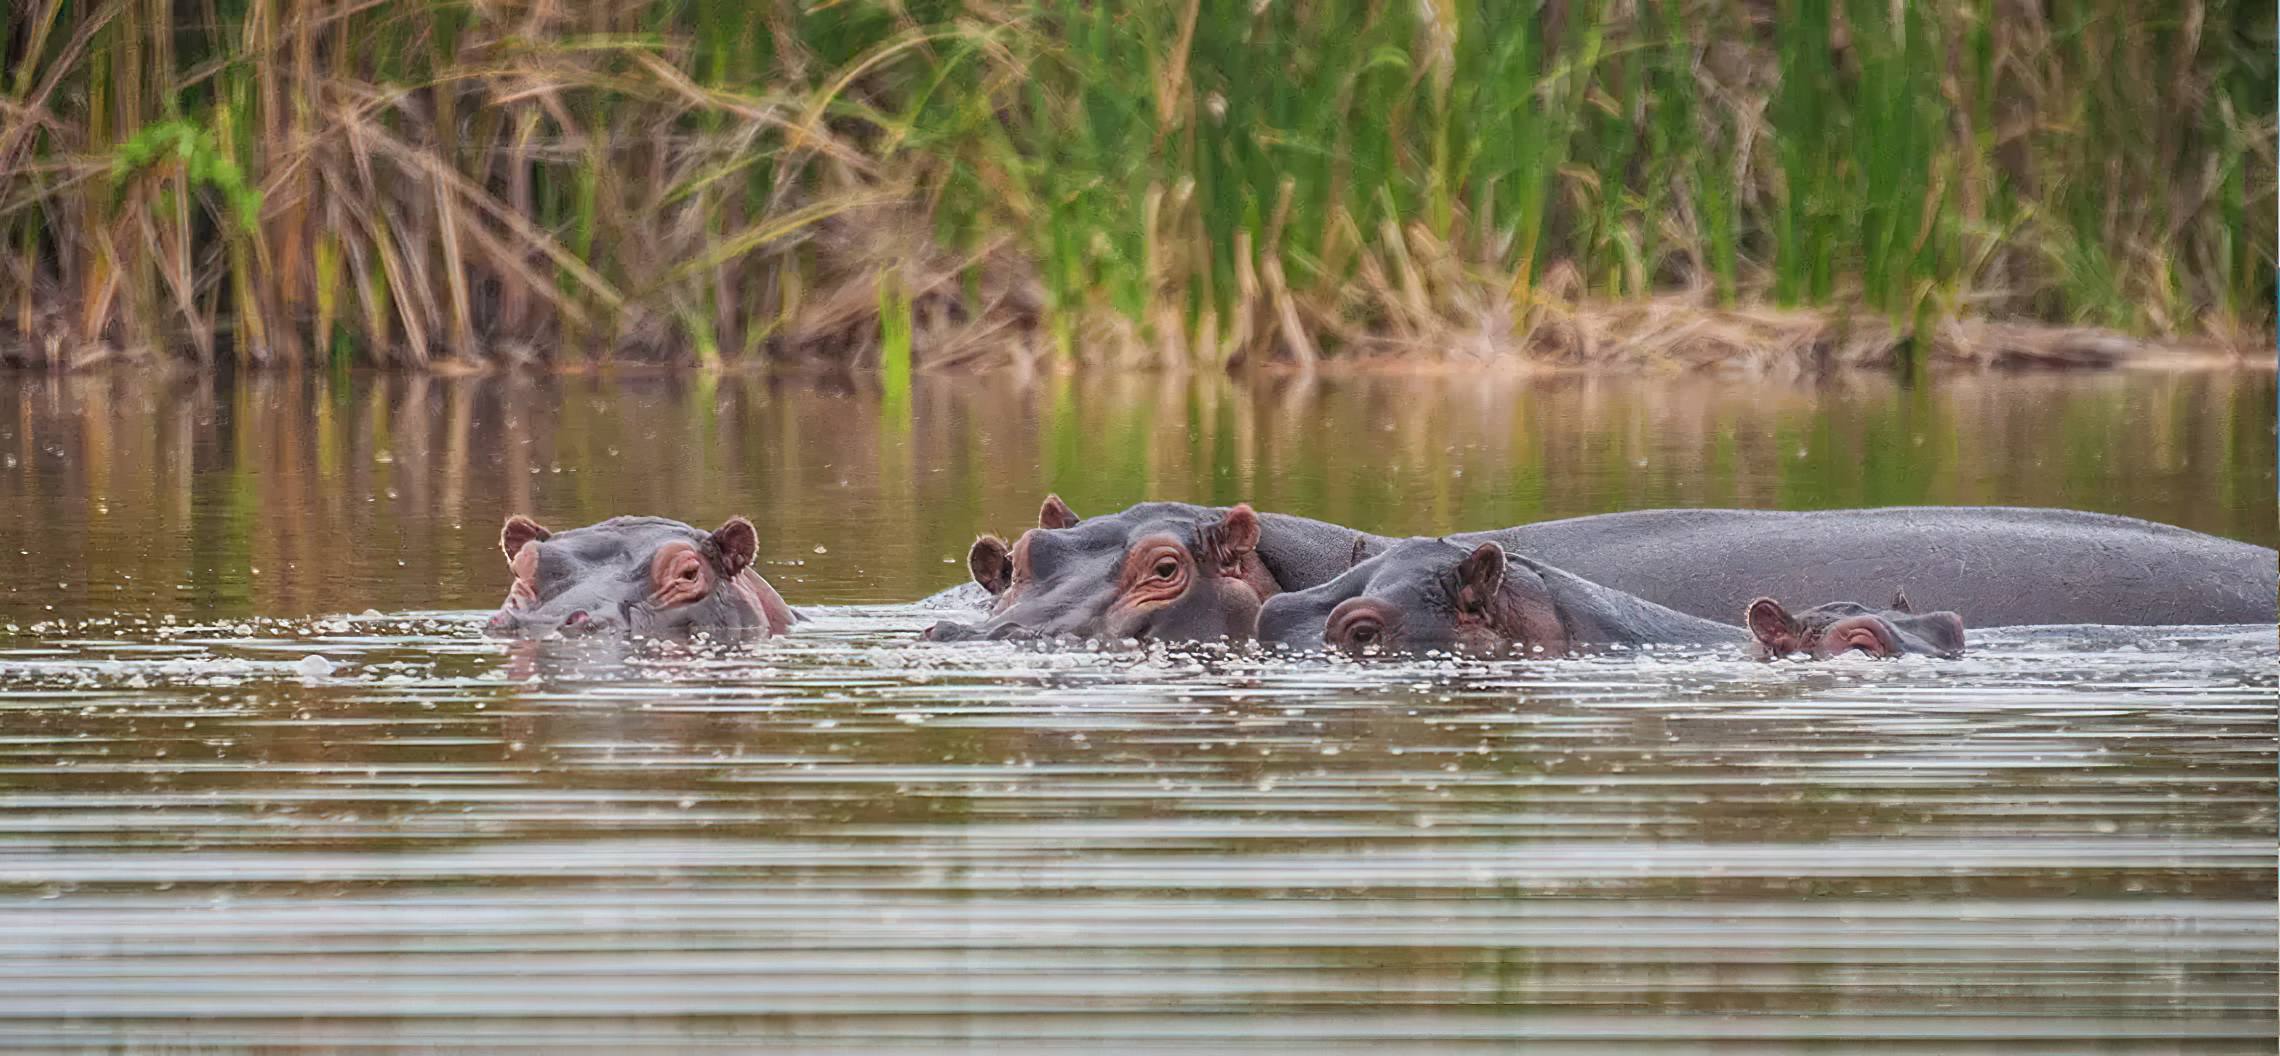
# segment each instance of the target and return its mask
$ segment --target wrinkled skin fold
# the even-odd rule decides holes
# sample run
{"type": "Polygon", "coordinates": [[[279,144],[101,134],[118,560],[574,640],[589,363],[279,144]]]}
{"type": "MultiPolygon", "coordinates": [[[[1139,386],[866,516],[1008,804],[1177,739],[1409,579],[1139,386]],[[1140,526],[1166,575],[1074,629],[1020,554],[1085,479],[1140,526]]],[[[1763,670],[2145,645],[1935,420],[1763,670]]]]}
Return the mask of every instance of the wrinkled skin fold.
{"type": "Polygon", "coordinates": [[[1829,603],[1792,616],[1771,598],[1757,598],[1746,612],[1749,630],[1684,614],[1528,558],[1509,555],[1493,541],[1467,548],[1442,539],[1405,540],[1320,587],[1277,595],[1264,603],[1259,622],[1259,639],[1270,646],[1303,651],[1330,650],[1355,655],[1407,655],[1445,653],[1485,656],[1565,656],[1616,648],[1656,645],[1733,644],[1762,657],[1801,655],[1822,659],[1854,651],[1881,658],[1907,655],[1957,656],[1963,648],[1963,622],[1953,613],[1913,614],[1898,600],[1894,609],[1877,611],[1852,603],[1829,603]]]}
{"type": "Polygon", "coordinates": [[[763,637],[788,631],[798,616],[752,567],[759,541],[752,523],[738,516],[710,534],[678,521],[653,517],[619,517],[577,529],[554,533],[526,516],[508,517],[501,531],[501,548],[514,579],[505,600],[486,625],[487,634],[507,638],[611,636],[681,638],[702,634],[717,637],[763,637]]]}

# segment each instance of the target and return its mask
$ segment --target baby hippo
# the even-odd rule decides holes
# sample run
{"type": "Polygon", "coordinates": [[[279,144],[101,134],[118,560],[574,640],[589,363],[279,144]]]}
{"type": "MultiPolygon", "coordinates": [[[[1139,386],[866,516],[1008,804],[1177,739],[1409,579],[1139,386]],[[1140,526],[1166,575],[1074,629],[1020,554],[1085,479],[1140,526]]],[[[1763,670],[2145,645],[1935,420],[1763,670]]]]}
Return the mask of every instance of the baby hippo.
{"type": "Polygon", "coordinates": [[[508,517],[499,542],[515,579],[503,605],[489,620],[486,631],[496,637],[532,638],[608,634],[647,637],[679,637],[694,634],[765,637],[786,632],[798,617],[768,582],[751,569],[758,543],[755,526],[738,516],[710,534],[675,520],[652,517],[617,517],[590,526],[554,533],[525,516],[508,517]]]}
{"type": "Polygon", "coordinates": [[[1267,599],[1259,617],[1258,638],[1264,643],[1305,650],[1328,648],[1354,654],[1448,652],[1481,655],[1568,655],[1625,646],[1748,643],[1756,655],[1767,659],[1795,654],[1825,658],[1856,650],[1878,658],[1914,653],[1953,658],[1962,654],[1963,622],[1953,613],[1912,614],[1899,597],[1893,610],[1878,612],[1850,603],[1823,605],[1793,616],[1771,598],[1760,598],[1747,608],[1748,629],[1690,616],[1484,543],[1470,550],[1441,540],[1412,538],[1358,564],[1327,584],[1267,599]]]}

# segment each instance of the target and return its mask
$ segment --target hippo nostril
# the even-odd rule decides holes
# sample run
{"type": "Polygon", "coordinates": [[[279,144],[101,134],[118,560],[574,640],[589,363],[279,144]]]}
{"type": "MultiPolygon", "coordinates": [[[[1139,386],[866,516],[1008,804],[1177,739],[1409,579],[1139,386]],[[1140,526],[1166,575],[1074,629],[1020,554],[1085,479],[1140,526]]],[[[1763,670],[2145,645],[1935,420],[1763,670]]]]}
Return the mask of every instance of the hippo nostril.
{"type": "Polygon", "coordinates": [[[604,624],[593,617],[592,613],[586,610],[574,610],[562,619],[557,626],[557,633],[564,637],[580,637],[589,636],[604,630],[604,624]]]}
{"type": "Polygon", "coordinates": [[[951,642],[967,640],[973,636],[972,627],[947,621],[941,621],[926,629],[923,636],[926,641],[951,642]]]}

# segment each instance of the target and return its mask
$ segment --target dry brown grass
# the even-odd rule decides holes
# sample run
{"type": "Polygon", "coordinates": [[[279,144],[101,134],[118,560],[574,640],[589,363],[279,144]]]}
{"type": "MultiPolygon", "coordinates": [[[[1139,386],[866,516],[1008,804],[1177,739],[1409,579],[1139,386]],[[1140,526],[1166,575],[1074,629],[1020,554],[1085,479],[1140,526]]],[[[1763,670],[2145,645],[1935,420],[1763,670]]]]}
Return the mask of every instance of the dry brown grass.
{"type": "Polygon", "coordinates": [[[64,369],[117,360],[460,369],[625,363],[959,369],[992,365],[1316,369],[1342,360],[1547,369],[1798,370],[2214,362],[2270,367],[2275,212],[2272,14],[2267,7],[2208,0],[2152,8],[2108,0],[2050,10],[2012,0],[1887,5],[1878,0],[1560,0],[1518,20],[1483,5],[1316,3],[1208,11],[1195,3],[792,3],[504,0],[26,0],[0,33],[0,363],[64,369]]]}

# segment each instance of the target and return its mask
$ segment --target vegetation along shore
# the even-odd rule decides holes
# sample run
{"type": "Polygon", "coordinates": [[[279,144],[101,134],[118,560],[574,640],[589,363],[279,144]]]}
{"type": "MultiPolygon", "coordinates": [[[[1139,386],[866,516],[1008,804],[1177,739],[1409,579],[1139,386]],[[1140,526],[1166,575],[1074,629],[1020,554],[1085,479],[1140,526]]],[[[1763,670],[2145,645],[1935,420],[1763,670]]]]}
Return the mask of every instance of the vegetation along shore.
{"type": "Polygon", "coordinates": [[[112,361],[430,367],[526,363],[854,364],[887,372],[1023,361],[1202,367],[1340,362],[1789,368],[1847,364],[2273,362],[2275,13],[2270,3],[1987,0],[1604,0],[1364,2],[845,2],[437,0],[19,0],[0,40],[0,361],[57,368],[112,361]]]}

